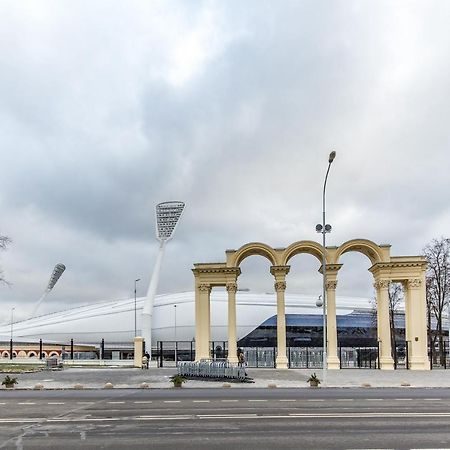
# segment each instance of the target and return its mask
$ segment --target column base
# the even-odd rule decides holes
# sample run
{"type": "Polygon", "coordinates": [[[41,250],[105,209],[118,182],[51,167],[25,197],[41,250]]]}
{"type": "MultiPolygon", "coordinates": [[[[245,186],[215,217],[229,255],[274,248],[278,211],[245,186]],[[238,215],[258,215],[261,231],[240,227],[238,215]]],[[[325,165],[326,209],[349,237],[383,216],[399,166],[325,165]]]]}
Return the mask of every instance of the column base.
{"type": "Polygon", "coordinates": [[[392,358],[390,357],[381,357],[380,360],[380,369],[383,370],[394,370],[394,362],[392,358]]]}
{"type": "Polygon", "coordinates": [[[236,356],[229,356],[227,359],[229,363],[232,363],[237,364],[238,362],[238,357],[236,356]]]}
{"type": "Polygon", "coordinates": [[[279,369],[288,369],[288,361],[287,357],[277,356],[276,361],[276,368],[279,369]]]}
{"type": "Polygon", "coordinates": [[[328,356],[327,359],[327,368],[330,370],[339,370],[340,368],[340,361],[338,357],[336,356],[328,356]]]}
{"type": "Polygon", "coordinates": [[[428,359],[429,358],[419,357],[415,357],[417,358],[412,357],[409,363],[410,363],[410,370],[430,370],[430,363],[428,359]]]}

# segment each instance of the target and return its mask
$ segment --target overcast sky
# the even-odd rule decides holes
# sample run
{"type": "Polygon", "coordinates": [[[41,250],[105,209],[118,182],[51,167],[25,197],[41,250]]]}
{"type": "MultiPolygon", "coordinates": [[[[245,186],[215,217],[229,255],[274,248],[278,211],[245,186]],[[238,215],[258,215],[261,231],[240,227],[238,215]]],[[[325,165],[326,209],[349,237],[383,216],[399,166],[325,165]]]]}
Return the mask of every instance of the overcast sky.
{"type": "MultiPolygon", "coordinates": [[[[262,241],[279,248],[301,239],[321,240],[314,227],[321,219],[321,190],[330,150],[338,151],[329,179],[327,198],[328,221],[334,226],[327,243],[334,246],[357,236],[392,245],[392,255],[417,255],[431,238],[449,234],[450,1],[260,1],[4,1],[0,3],[0,141],[1,147],[0,206],[0,233],[14,240],[7,252],[0,254],[0,265],[11,286],[0,286],[0,321],[8,319],[13,306],[18,318],[27,316],[45,288],[55,263],[63,263],[68,267],[41,310],[54,311],[80,304],[132,296],[135,277],[140,279],[137,296],[145,294],[157,251],[154,229],[154,207],[159,201],[184,200],[187,206],[174,239],[168,245],[158,292],[162,293],[193,289],[192,263],[224,261],[226,248],[236,248],[250,241],[262,241]]],[[[369,261],[360,254],[344,255],[338,295],[372,296],[369,261]]],[[[311,255],[294,257],[287,292],[320,294],[319,263],[311,255]]],[[[268,262],[259,256],[245,260],[239,286],[263,292],[274,290],[268,262]]]]}

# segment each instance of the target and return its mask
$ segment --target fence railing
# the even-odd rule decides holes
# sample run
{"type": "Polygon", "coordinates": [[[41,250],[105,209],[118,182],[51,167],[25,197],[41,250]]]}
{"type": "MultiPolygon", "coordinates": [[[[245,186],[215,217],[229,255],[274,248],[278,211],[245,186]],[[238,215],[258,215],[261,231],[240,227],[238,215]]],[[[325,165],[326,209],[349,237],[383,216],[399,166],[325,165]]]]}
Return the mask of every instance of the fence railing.
{"type": "Polygon", "coordinates": [[[232,364],[226,361],[201,360],[196,362],[186,361],[179,361],[177,368],[180,375],[190,378],[207,378],[217,380],[226,380],[228,379],[233,380],[246,381],[246,375],[245,368],[235,364],[232,364]]]}

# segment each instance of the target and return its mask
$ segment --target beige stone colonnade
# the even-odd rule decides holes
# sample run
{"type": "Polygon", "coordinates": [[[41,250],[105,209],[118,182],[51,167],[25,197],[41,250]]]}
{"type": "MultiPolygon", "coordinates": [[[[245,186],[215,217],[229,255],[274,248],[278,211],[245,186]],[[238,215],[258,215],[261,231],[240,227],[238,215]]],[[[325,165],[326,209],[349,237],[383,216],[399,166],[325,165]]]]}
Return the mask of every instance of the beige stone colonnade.
{"type": "Polygon", "coordinates": [[[366,239],[356,239],[345,242],[338,247],[322,247],[319,243],[312,241],[298,241],[285,248],[274,248],[262,243],[249,243],[236,250],[226,250],[226,263],[195,263],[193,271],[195,277],[196,359],[210,358],[210,299],[211,289],[220,286],[226,287],[228,294],[228,353],[230,362],[237,362],[236,305],[237,280],[241,272],[240,265],[245,258],[254,255],[266,257],[271,263],[270,272],[274,278],[274,286],[277,298],[277,368],[287,368],[285,302],[286,278],[290,269],[288,262],[295,255],[301,253],[313,254],[321,263],[320,272],[324,270],[322,266],[322,253],[325,252],[325,264],[327,307],[327,327],[328,351],[327,360],[329,369],[339,369],[340,365],[337,350],[336,306],[335,293],[338,281],[338,273],[342,265],[339,261],[341,256],[347,252],[354,251],[364,254],[371,262],[369,270],[373,275],[377,298],[377,322],[380,353],[380,368],[386,370],[394,369],[394,362],[391,353],[391,345],[389,319],[389,303],[388,290],[390,281],[403,283],[405,295],[405,327],[406,339],[409,343],[409,360],[411,370],[428,370],[425,283],[426,259],[421,256],[390,256],[390,245],[378,245],[366,239]]]}

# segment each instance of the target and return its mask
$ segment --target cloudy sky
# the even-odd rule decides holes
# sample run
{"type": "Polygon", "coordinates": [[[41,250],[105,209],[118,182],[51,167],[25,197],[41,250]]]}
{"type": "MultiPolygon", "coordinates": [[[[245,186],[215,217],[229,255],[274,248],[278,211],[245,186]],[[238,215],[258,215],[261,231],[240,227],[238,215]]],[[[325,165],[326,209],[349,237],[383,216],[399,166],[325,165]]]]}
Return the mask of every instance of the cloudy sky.
{"type": "MultiPolygon", "coordinates": [[[[43,307],[43,311],[55,311],[74,305],[132,296],[134,278],[141,278],[137,295],[145,294],[159,244],[154,237],[154,206],[164,200],[183,200],[188,204],[174,240],[167,247],[159,293],[193,289],[192,263],[224,261],[224,250],[259,240],[279,248],[301,239],[320,240],[314,225],[321,220],[321,190],[330,150],[338,151],[328,183],[327,205],[328,221],[334,226],[327,243],[335,246],[351,238],[364,237],[379,243],[391,243],[393,255],[418,254],[431,238],[450,235],[449,181],[450,53],[450,1],[286,1],[25,1],[5,0],[0,3],[0,136],[2,169],[0,179],[0,232],[14,241],[0,256],[0,265],[11,286],[0,286],[0,320],[7,320],[13,306],[18,317],[25,317],[44,290],[55,263],[63,262],[68,268],[43,307]]],[[[360,254],[347,254],[343,259],[338,295],[373,295],[368,261],[360,254]]],[[[302,254],[293,259],[287,292],[320,293],[321,280],[316,259],[302,254]]],[[[257,256],[244,261],[239,286],[263,292],[274,290],[268,262],[257,256]]]]}

